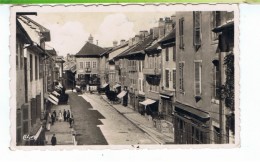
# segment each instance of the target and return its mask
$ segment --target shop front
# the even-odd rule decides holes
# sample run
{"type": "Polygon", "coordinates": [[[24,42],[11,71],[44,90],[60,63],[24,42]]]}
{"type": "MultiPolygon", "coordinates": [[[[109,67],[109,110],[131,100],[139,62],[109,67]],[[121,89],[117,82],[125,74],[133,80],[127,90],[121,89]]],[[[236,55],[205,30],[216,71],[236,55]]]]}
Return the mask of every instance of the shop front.
{"type": "Polygon", "coordinates": [[[148,99],[143,100],[145,101],[139,102],[142,106],[143,106],[141,112],[141,114],[147,116],[149,120],[152,119],[157,118],[158,116],[158,108],[159,102],[155,100],[147,98],[148,99]]]}
{"type": "Polygon", "coordinates": [[[174,117],[174,130],[175,144],[208,144],[211,142],[210,139],[210,126],[209,128],[210,115],[206,112],[200,110],[187,105],[182,104],[177,102],[174,103],[175,108],[174,117]]]}

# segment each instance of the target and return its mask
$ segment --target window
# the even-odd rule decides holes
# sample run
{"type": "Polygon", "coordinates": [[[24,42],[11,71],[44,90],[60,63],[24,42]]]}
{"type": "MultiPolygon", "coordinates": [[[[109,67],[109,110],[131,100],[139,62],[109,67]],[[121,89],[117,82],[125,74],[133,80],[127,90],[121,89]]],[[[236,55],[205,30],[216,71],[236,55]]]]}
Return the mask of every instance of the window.
{"type": "MultiPolygon", "coordinates": [[[[212,28],[215,28],[221,25],[221,16],[220,18],[221,14],[220,16],[220,11],[213,11],[212,14],[212,28]]],[[[212,32],[212,38],[213,40],[217,40],[218,38],[218,33],[212,32]]]]}
{"type": "Polygon", "coordinates": [[[85,62],[85,68],[90,68],[91,66],[91,65],[90,61],[86,61],[88,62],[85,62]]]}
{"type": "Polygon", "coordinates": [[[184,18],[180,18],[182,19],[179,19],[179,47],[180,49],[184,49],[184,18]]]}
{"type": "Polygon", "coordinates": [[[168,88],[169,88],[169,80],[170,76],[169,78],[170,73],[169,75],[169,70],[165,70],[165,87],[168,88]]]}
{"type": "Polygon", "coordinates": [[[83,69],[83,62],[80,62],[80,69],[83,69]]]}
{"type": "Polygon", "coordinates": [[[97,67],[97,63],[98,62],[94,61],[92,63],[92,68],[96,69],[97,67]]]}
{"type": "Polygon", "coordinates": [[[179,86],[180,92],[184,92],[184,77],[183,79],[184,75],[184,62],[179,62],[179,76],[180,74],[179,78],[180,76],[179,82],[180,80],[180,85],[179,86]]]}
{"type": "Polygon", "coordinates": [[[165,50],[166,56],[166,61],[169,61],[169,48],[167,46],[165,50]]]}
{"type": "Polygon", "coordinates": [[[213,96],[215,99],[219,99],[220,95],[219,97],[219,88],[220,84],[219,80],[220,82],[219,76],[220,78],[219,64],[218,60],[214,65],[213,80],[213,96]]]}
{"type": "Polygon", "coordinates": [[[194,45],[198,51],[199,46],[200,48],[201,42],[201,12],[199,11],[194,11],[193,14],[193,41],[194,45]]]}
{"type": "Polygon", "coordinates": [[[35,78],[37,81],[38,77],[38,58],[39,57],[35,56],[35,78]]]}
{"type": "Polygon", "coordinates": [[[173,84],[173,89],[176,89],[176,69],[174,69],[172,73],[172,74],[173,79],[172,77],[173,84]]]}
{"type": "Polygon", "coordinates": [[[174,45],[173,48],[173,61],[176,62],[176,49],[174,45]]]}
{"type": "Polygon", "coordinates": [[[194,85],[195,87],[194,86],[195,92],[195,96],[200,96],[201,94],[201,61],[196,61],[194,62],[195,70],[195,76],[194,85]]]}
{"type": "Polygon", "coordinates": [[[33,57],[30,53],[30,81],[34,80],[33,79],[33,57]]]}

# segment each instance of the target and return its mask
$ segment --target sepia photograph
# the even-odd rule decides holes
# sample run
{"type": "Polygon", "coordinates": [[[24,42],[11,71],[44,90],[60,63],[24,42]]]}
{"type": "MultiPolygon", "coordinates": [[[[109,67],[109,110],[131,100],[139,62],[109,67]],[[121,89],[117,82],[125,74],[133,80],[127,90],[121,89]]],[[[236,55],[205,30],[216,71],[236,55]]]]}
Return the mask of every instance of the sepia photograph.
{"type": "Polygon", "coordinates": [[[101,148],[105,146],[131,146],[135,148],[157,147],[164,148],[170,147],[178,148],[182,146],[193,147],[239,147],[239,79],[238,21],[239,13],[237,4],[202,5],[184,5],[162,4],[156,5],[107,5],[43,6],[11,6],[10,28],[11,32],[10,46],[11,54],[10,59],[11,69],[10,73],[11,85],[11,134],[12,138],[11,145],[15,148],[22,146],[36,146],[54,148],[77,148],[77,146],[97,146],[101,148]]]}

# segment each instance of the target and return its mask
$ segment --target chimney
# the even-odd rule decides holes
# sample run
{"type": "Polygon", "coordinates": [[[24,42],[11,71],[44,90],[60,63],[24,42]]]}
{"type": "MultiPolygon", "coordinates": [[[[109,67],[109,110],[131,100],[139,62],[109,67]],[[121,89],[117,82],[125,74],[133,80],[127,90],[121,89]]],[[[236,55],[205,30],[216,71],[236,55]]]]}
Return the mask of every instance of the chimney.
{"type": "Polygon", "coordinates": [[[113,41],[113,47],[116,47],[118,42],[117,41],[113,41]]]}
{"type": "Polygon", "coordinates": [[[172,30],[173,28],[173,21],[170,17],[166,17],[165,20],[165,35],[169,34],[172,30]]]}
{"type": "Polygon", "coordinates": [[[120,45],[123,45],[125,42],[125,40],[123,39],[121,40],[120,41],[120,45]]]}
{"type": "Polygon", "coordinates": [[[133,41],[132,38],[130,38],[128,44],[129,48],[130,47],[133,45],[133,41]]]}
{"type": "Polygon", "coordinates": [[[154,30],[152,31],[153,35],[153,39],[155,39],[159,37],[159,27],[155,27],[151,30],[154,30]]]}
{"type": "Polygon", "coordinates": [[[135,37],[133,39],[133,45],[137,44],[140,40],[140,36],[139,35],[135,35],[135,37]]]}
{"type": "Polygon", "coordinates": [[[98,47],[98,40],[96,40],[96,44],[98,47]]]}
{"type": "Polygon", "coordinates": [[[165,36],[165,22],[162,17],[161,19],[160,17],[159,22],[159,27],[158,25],[159,31],[159,38],[161,38],[165,36]]]}
{"type": "Polygon", "coordinates": [[[93,38],[91,34],[90,35],[88,39],[88,42],[93,44],[93,38]]]}
{"type": "Polygon", "coordinates": [[[139,32],[139,33],[141,41],[142,40],[146,37],[148,36],[148,31],[146,30],[142,31],[139,32]]]}

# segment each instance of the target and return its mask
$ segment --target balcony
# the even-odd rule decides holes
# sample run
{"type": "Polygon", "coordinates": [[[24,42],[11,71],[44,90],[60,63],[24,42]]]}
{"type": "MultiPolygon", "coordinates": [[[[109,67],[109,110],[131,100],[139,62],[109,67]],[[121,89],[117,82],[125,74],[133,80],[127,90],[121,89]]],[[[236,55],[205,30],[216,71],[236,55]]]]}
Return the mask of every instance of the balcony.
{"type": "Polygon", "coordinates": [[[143,70],[143,74],[146,75],[161,75],[161,69],[157,68],[144,68],[143,70]]]}

